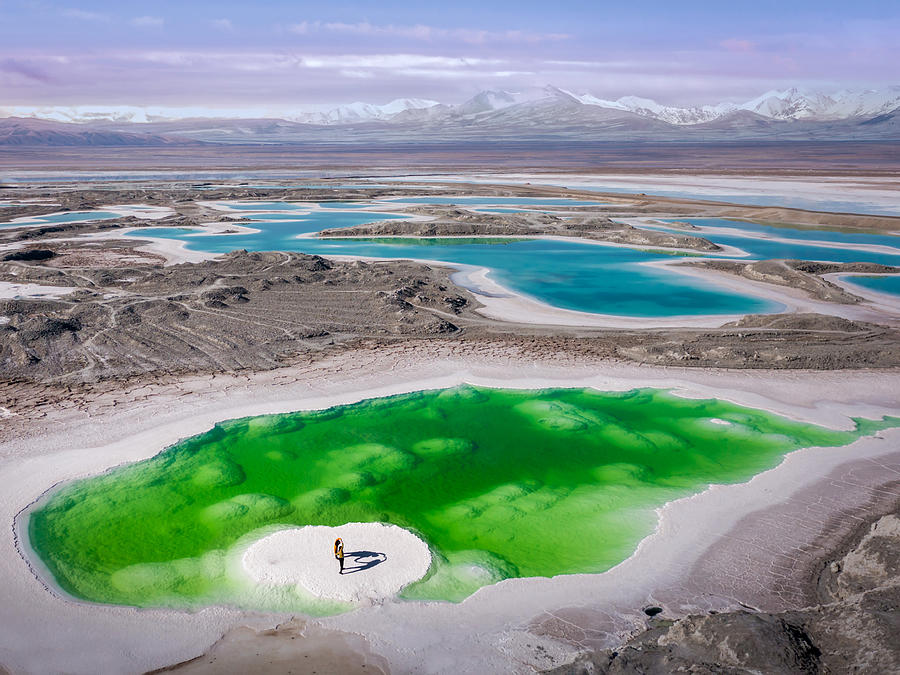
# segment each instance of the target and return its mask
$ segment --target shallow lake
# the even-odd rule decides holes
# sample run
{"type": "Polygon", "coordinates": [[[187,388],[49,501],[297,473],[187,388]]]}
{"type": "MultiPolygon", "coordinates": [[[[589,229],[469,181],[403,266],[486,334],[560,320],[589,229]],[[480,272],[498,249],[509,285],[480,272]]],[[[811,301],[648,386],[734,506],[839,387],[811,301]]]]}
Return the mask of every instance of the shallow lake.
{"type": "MultiPolygon", "coordinates": [[[[491,269],[491,278],[512,291],[560,308],[593,313],[647,318],[686,315],[747,314],[779,311],[779,303],[725,290],[708,281],[639,263],[667,261],[682,254],[660,250],[655,251],[543,239],[506,239],[502,240],[399,238],[339,239],[297,238],[329,228],[339,228],[402,216],[383,212],[359,211],[366,206],[419,203],[441,203],[440,198],[420,198],[381,202],[323,202],[321,210],[309,210],[310,205],[292,202],[249,202],[230,205],[238,211],[247,211],[258,233],[202,236],[191,230],[158,228],[137,230],[134,235],[183,240],[188,249],[220,253],[237,249],[298,251],[312,254],[429,260],[491,269]]],[[[707,218],[683,219],[704,229],[695,233],[720,244],[730,245],[745,251],[751,259],[789,258],[837,262],[874,262],[892,265],[900,264],[900,247],[893,252],[860,250],[853,245],[892,246],[900,240],[897,236],[850,232],[810,231],[707,218]],[[823,246],[814,244],[819,239],[849,246],[823,246]]],[[[499,199],[522,205],[524,198],[445,198],[444,203],[495,204],[499,199]]],[[[591,204],[574,200],[533,200],[541,206],[591,204]]],[[[892,292],[893,285],[886,283],[887,292],[892,292]]],[[[685,230],[661,227],[678,233],[685,230]]]]}

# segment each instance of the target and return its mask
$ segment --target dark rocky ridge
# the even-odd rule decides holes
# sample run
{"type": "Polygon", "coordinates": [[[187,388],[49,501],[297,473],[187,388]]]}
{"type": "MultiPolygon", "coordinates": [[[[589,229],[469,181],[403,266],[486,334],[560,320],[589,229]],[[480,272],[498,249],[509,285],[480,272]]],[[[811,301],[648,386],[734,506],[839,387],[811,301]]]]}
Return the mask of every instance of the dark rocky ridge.
{"type": "Polygon", "coordinates": [[[571,664],[548,671],[556,675],[645,675],[684,672],[707,674],[749,675],[760,673],[817,675],[821,673],[887,673],[900,671],[900,558],[900,512],[880,517],[841,559],[830,564],[822,574],[820,604],[806,608],[776,613],[746,611],[692,615],[676,621],[657,618],[651,619],[649,629],[629,640],[617,649],[601,650],[583,655],[571,664]]]}

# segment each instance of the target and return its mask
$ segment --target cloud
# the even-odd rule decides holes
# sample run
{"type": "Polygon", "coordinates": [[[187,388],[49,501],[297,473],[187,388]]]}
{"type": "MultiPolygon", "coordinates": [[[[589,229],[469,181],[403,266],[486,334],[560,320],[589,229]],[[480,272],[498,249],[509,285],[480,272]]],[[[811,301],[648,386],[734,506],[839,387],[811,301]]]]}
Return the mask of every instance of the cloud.
{"type": "Polygon", "coordinates": [[[734,52],[751,52],[755,50],[757,44],[752,41],[744,39],[729,38],[721,41],[718,45],[729,51],[734,52]]]}
{"type": "Polygon", "coordinates": [[[161,28],[164,24],[164,19],[160,17],[148,16],[142,16],[134,18],[130,21],[131,25],[138,27],[151,28],[161,28]]]}
{"type": "Polygon", "coordinates": [[[307,35],[320,32],[379,37],[399,38],[423,41],[442,40],[453,40],[471,44],[485,44],[491,42],[524,43],[534,43],[548,41],[556,41],[569,39],[570,35],[561,33],[551,33],[545,34],[519,30],[493,31],[474,29],[447,29],[418,24],[413,25],[375,24],[366,21],[353,23],[309,21],[288,25],[288,31],[296,34],[307,35]]]}
{"type": "Polygon", "coordinates": [[[0,72],[5,72],[15,74],[29,80],[45,83],[49,83],[53,82],[53,78],[37,65],[28,61],[16,58],[8,58],[0,60],[0,72]]]}
{"type": "Polygon", "coordinates": [[[233,32],[234,28],[233,24],[231,20],[227,18],[217,18],[210,21],[211,26],[215,29],[220,31],[227,32],[233,32]]]}
{"type": "Polygon", "coordinates": [[[105,22],[110,20],[109,16],[105,14],[72,8],[62,10],[62,15],[68,17],[84,21],[105,22]]]}
{"type": "Polygon", "coordinates": [[[299,65],[308,68],[373,69],[383,69],[396,70],[414,68],[464,69],[478,66],[504,64],[503,60],[468,57],[452,57],[411,54],[370,54],[366,55],[327,55],[311,57],[302,57],[299,61],[299,65]]]}

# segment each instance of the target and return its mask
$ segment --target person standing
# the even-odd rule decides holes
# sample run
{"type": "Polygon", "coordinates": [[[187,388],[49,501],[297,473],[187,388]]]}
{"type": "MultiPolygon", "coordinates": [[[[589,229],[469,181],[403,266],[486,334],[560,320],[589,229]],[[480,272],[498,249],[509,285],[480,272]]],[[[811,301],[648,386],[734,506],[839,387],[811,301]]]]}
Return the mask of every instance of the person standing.
{"type": "Polygon", "coordinates": [[[334,545],[334,557],[338,560],[339,564],[339,574],[343,575],[344,563],[344,547],[343,542],[341,538],[336,538],[334,545]]]}

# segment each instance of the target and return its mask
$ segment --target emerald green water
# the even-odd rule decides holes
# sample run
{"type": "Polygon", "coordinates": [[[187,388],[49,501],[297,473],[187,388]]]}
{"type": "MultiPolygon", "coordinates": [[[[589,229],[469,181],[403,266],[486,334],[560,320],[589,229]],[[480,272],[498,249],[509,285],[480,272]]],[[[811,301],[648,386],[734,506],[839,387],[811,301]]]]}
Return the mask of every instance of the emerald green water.
{"type": "Polygon", "coordinates": [[[710,483],[740,482],[778,464],[785,453],[801,447],[843,445],[878,429],[900,424],[900,418],[858,422],[856,431],[835,431],[717,400],[688,400],[652,388],[614,394],[581,389],[527,391],[463,387],[370,400],[334,409],[232,420],[177,444],[150,459],[63,486],[30,515],[29,530],[32,546],[63,589],[78,597],[99,602],[146,606],[195,606],[213,604],[322,613],[341,611],[340,605],[323,605],[291,588],[263,589],[251,585],[240,573],[239,555],[247,544],[274,528],[310,524],[334,526],[353,521],[391,522],[414,531],[429,543],[435,555],[430,575],[404,590],[404,598],[462,600],[480,587],[505,578],[603,572],[627,558],[656,525],[654,509],[671,500],[701,491],[710,483]]]}

